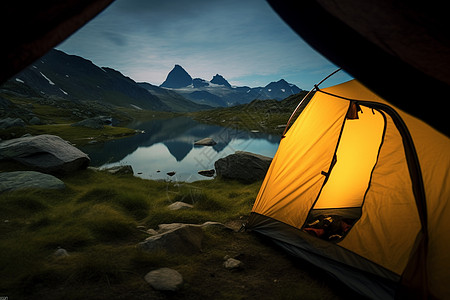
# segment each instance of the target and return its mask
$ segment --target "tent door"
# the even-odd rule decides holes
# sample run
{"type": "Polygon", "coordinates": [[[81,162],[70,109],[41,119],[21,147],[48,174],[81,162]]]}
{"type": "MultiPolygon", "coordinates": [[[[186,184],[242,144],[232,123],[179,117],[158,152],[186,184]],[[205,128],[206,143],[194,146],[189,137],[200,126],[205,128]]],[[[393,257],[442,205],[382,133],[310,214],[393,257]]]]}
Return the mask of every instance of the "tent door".
{"type": "Polygon", "coordinates": [[[328,173],[321,172],[328,177],[324,184],[320,193],[311,210],[303,228],[305,229],[311,224],[317,221],[321,222],[331,214],[340,221],[343,217],[351,216],[351,222],[347,220],[352,225],[359,218],[365,195],[369,187],[372,172],[377,162],[379,150],[382,144],[385,126],[385,117],[380,111],[372,109],[366,106],[360,106],[360,110],[357,117],[347,118],[345,121],[332,163],[333,164],[328,173]]]}

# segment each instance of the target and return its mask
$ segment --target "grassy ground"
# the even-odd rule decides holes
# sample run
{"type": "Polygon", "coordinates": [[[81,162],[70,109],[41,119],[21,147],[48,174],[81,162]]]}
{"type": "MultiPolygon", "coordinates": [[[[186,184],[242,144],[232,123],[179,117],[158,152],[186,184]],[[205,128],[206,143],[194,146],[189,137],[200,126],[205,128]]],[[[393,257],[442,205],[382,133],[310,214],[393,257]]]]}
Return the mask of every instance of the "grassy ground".
{"type": "MultiPolygon", "coordinates": [[[[237,182],[217,179],[190,183],[145,180],[131,176],[116,176],[103,172],[87,169],[61,178],[67,187],[60,191],[25,190],[0,194],[0,296],[12,299],[273,299],[344,299],[359,297],[321,271],[303,261],[295,260],[266,240],[249,233],[211,227],[206,229],[201,253],[188,255],[170,255],[166,253],[147,253],[135,246],[147,237],[146,229],[156,229],[158,224],[178,222],[199,224],[208,221],[218,221],[236,229],[246,221],[260,186],[261,182],[247,185],[237,182]],[[181,290],[173,294],[154,291],[144,280],[145,273],[161,267],[169,267],[177,270],[183,275],[185,283],[181,290]],[[229,271],[223,267],[224,256],[236,257],[245,264],[241,271],[229,271]],[[195,205],[192,210],[172,211],[166,207],[176,201],[182,201],[195,205]],[[54,253],[60,247],[68,251],[69,257],[55,257],[54,253]]],[[[106,127],[100,130],[68,126],[81,119],[71,114],[75,108],[83,113],[83,107],[42,102],[29,103],[29,99],[9,98],[17,105],[30,110],[49,125],[34,125],[2,131],[0,135],[19,136],[26,133],[37,134],[55,134],[79,146],[94,139],[99,142],[133,134],[133,130],[120,127],[106,127]]],[[[283,101],[256,101],[244,106],[190,114],[199,121],[250,130],[281,133],[283,129],[276,126],[285,123],[299,99],[293,97],[283,101]]],[[[170,117],[174,114],[120,109],[112,113],[124,123],[132,119],[141,120],[170,117]]],[[[25,168],[12,163],[1,165],[3,172],[25,168]]],[[[102,107],[97,110],[96,115],[109,112],[102,107]]]]}
{"type": "Polygon", "coordinates": [[[89,103],[74,102],[65,100],[55,100],[44,98],[34,98],[0,93],[0,97],[10,100],[14,104],[11,108],[0,110],[0,119],[8,117],[13,118],[21,118],[26,122],[31,119],[30,115],[38,117],[44,125],[32,125],[28,124],[23,127],[16,127],[0,130],[0,139],[9,139],[19,137],[25,134],[37,135],[42,134],[49,134],[56,135],[78,146],[82,146],[91,142],[104,142],[111,139],[115,139],[130,136],[136,134],[135,130],[126,127],[129,122],[133,120],[146,120],[175,117],[176,113],[120,108],[105,105],[93,102],[89,103]],[[101,116],[110,116],[119,124],[116,126],[105,126],[101,129],[95,129],[84,127],[74,127],[70,125],[90,117],[101,116]]]}
{"type": "Polygon", "coordinates": [[[252,234],[214,228],[206,229],[202,253],[187,256],[162,253],[147,253],[134,246],[147,237],[144,229],[155,228],[162,223],[182,222],[199,224],[208,221],[218,221],[235,227],[246,220],[261,182],[247,185],[232,181],[215,180],[183,184],[170,182],[145,180],[131,176],[116,176],[88,169],[62,178],[66,185],[63,191],[32,190],[0,194],[0,295],[15,299],[34,299],[42,297],[46,299],[272,299],[339,299],[349,292],[335,283],[332,279],[303,262],[296,261],[252,234]],[[178,270],[184,277],[186,283],[178,293],[166,293],[154,291],[143,279],[146,273],[159,267],[169,267],[178,270]],[[236,257],[244,262],[243,270],[235,272],[227,270],[222,266],[225,255],[236,257]],[[192,210],[169,211],[167,205],[179,200],[195,204],[192,210]],[[60,247],[66,249],[70,256],[57,258],[53,254],[60,247]]]}

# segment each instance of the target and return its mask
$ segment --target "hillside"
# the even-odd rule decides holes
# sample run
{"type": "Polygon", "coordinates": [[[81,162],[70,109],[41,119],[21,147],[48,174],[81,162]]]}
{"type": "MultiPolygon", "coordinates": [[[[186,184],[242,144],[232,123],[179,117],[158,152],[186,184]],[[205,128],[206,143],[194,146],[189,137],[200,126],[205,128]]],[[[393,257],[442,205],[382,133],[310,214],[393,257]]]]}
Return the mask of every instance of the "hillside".
{"type": "Polygon", "coordinates": [[[139,109],[146,109],[160,111],[194,111],[208,108],[209,107],[192,102],[177,94],[149,84],[143,86],[118,71],[111,68],[97,66],[90,61],[81,57],[67,54],[61,51],[53,49],[40,59],[2,85],[2,89],[15,92],[26,96],[51,98],[55,100],[83,101],[88,102],[94,101],[116,106],[139,109]]]}
{"type": "MultiPolygon", "coordinates": [[[[254,100],[247,104],[240,105],[224,108],[218,108],[210,110],[192,113],[190,115],[197,121],[208,124],[213,124],[251,131],[257,131],[278,134],[282,134],[289,118],[299,103],[306,95],[308,91],[301,92],[290,96],[281,101],[275,100],[254,100]]],[[[313,92],[303,103],[297,114],[298,115],[312,97],[313,92]]]]}

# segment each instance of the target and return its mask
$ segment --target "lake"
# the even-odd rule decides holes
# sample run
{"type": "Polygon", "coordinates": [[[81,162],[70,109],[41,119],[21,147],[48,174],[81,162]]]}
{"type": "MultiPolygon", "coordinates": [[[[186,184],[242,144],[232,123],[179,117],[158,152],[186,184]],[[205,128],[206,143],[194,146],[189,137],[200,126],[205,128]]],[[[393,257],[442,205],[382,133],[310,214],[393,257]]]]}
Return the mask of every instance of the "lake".
{"type": "Polygon", "coordinates": [[[190,182],[209,178],[196,173],[200,170],[214,169],[214,162],[219,159],[237,151],[247,151],[271,157],[275,156],[280,140],[280,136],[256,132],[251,132],[211,125],[205,125],[187,117],[178,117],[173,119],[155,120],[144,122],[136,122],[129,125],[130,128],[142,130],[144,132],[131,137],[111,141],[101,144],[94,144],[85,146],[80,149],[91,157],[91,166],[104,168],[120,165],[132,165],[135,175],[145,179],[166,180],[190,182]],[[213,138],[218,144],[212,146],[194,146],[194,142],[207,137],[213,138]],[[177,174],[171,177],[166,174],[173,171],[177,174]]]}

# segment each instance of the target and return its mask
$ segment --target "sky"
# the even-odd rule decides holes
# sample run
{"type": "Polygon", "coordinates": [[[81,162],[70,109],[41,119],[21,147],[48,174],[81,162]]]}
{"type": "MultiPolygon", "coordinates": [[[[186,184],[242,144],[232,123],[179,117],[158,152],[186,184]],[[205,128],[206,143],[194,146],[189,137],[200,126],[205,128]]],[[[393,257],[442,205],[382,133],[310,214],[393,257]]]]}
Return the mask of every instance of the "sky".
{"type": "MultiPolygon", "coordinates": [[[[220,74],[229,81],[231,85],[257,87],[283,79],[307,91],[329,74],[338,68],[306,44],[272,9],[265,0],[116,0],[100,14],[55,48],[70,54],[78,55],[89,60],[100,67],[111,67],[138,82],[148,82],[155,85],[161,85],[175,64],[179,64],[194,78],[212,79],[215,74],[220,74]]],[[[320,87],[324,87],[351,80],[350,76],[342,71],[334,75],[320,87]]]]}

